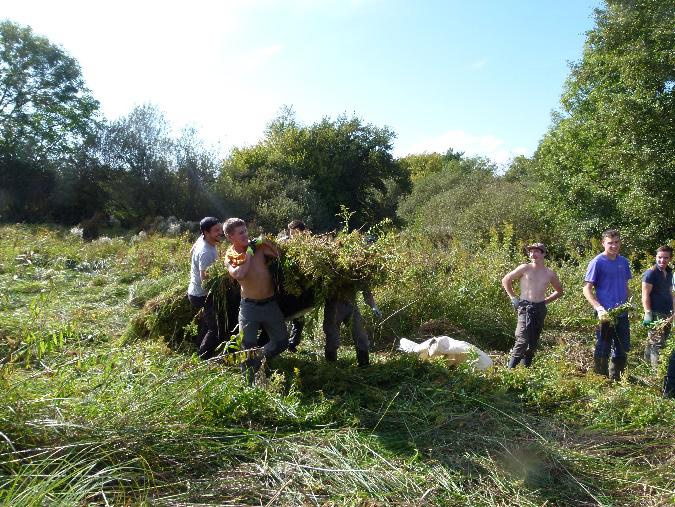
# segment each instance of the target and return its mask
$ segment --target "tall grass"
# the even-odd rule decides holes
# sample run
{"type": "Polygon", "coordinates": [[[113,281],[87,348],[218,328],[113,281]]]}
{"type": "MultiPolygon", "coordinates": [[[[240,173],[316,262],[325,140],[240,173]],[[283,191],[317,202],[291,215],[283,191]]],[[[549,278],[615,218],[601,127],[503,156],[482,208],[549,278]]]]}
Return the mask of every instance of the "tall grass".
{"type": "MultiPolygon", "coordinates": [[[[0,285],[23,288],[2,298],[0,314],[0,347],[6,359],[0,365],[0,504],[5,505],[269,505],[666,505],[675,501],[673,402],[659,398],[658,377],[639,361],[639,346],[631,354],[627,380],[613,384],[588,372],[592,346],[589,328],[572,333],[549,328],[532,369],[475,371],[464,365],[449,367],[441,361],[423,362],[388,351],[374,353],[370,369],[356,368],[352,348],[342,347],[337,364],[323,362],[319,315],[310,316],[301,352],[272,360],[257,387],[246,387],[238,369],[170,349],[162,339],[123,341],[121,335],[137,309],[131,302],[154,295],[159,286],[178,283],[185,270],[189,239],[149,238],[144,245],[122,238],[115,248],[74,241],[64,232],[8,226],[0,232],[21,239],[21,248],[51,258],[39,266],[18,259],[15,247],[1,247],[0,285]],[[95,269],[78,271],[59,257],[90,263],[95,269]],[[42,340],[56,340],[38,354],[32,346],[42,340]]],[[[491,284],[518,260],[513,245],[497,236],[481,253],[463,251],[458,245],[430,245],[436,260],[424,265],[418,242],[402,237],[391,248],[395,259],[411,259],[401,267],[398,279],[375,289],[387,316],[409,304],[387,323],[400,336],[430,318],[446,318],[476,342],[494,336],[480,330],[503,329],[504,345],[512,331],[508,302],[491,284]],[[459,299],[463,286],[474,298],[459,299]],[[410,304],[419,295],[428,296],[424,303],[410,304]]]]}

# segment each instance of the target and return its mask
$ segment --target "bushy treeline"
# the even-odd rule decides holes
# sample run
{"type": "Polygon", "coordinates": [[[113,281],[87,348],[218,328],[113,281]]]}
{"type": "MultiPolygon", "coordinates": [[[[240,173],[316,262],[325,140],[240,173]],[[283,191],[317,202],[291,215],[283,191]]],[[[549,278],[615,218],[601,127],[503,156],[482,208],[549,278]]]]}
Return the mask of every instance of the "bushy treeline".
{"type": "Polygon", "coordinates": [[[188,128],[175,137],[160,111],[150,105],[137,107],[126,116],[109,122],[96,113],[98,105],[84,85],[77,62],[43,38],[11,22],[0,23],[0,196],[0,219],[7,221],[49,221],[71,224],[94,217],[114,217],[127,227],[136,227],[158,215],[194,220],[208,214],[223,217],[237,215],[267,231],[276,231],[293,218],[303,218],[314,231],[335,229],[342,204],[354,212],[350,226],[359,227],[389,218],[429,236],[434,241],[457,241],[478,247],[505,224],[512,226],[515,239],[550,242],[554,253],[584,252],[603,229],[621,228],[630,251],[640,253],[675,238],[674,183],[675,179],[675,60],[674,3],[649,0],[640,3],[609,0],[596,13],[596,26],[588,33],[582,60],[573,65],[564,89],[561,108],[532,158],[516,157],[507,168],[498,168],[488,160],[455,152],[414,154],[396,160],[391,150],[395,132],[352,117],[325,118],[309,126],[298,123],[290,109],[285,109],[270,123],[258,144],[233,149],[223,160],[188,128]]]}

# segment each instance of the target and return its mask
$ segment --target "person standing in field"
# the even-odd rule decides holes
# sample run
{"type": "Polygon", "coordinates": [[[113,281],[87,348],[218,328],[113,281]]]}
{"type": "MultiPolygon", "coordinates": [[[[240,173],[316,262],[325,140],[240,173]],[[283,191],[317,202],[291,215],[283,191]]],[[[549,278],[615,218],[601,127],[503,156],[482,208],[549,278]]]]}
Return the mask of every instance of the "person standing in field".
{"type": "Polygon", "coordinates": [[[530,262],[521,265],[503,277],[502,285],[518,315],[517,325],[515,332],[516,341],[508,364],[508,368],[514,368],[522,361],[525,367],[530,367],[537,348],[547,312],[547,304],[561,297],[564,291],[559,279],[554,271],[546,267],[544,261],[548,251],[543,243],[536,243],[525,246],[530,262]],[[513,284],[517,279],[520,283],[520,296],[515,295],[513,284]],[[546,296],[549,286],[553,287],[553,292],[546,296]]]}
{"type": "Polygon", "coordinates": [[[627,303],[630,294],[628,284],[632,276],[628,260],[619,254],[621,239],[619,231],[612,229],[602,233],[602,244],[604,251],[591,260],[587,269],[583,291],[584,296],[596,312],[599,322],[596,332],[596,341],[594,355],[594,372],[618,380],[622,375],[627,363],[627,354],[630,349],[630,331],[628,313],[623,312],[611,320],[607,311],[627,303]]]}
{"type": "MultiPolygon", "coordinates": [[[[282,353],[288,346],[288,335],[283,315],[277,302],[271,273],[266,260],[280,256],[278,248],[268,240],[259,240],[249,241],[247,228],[245,222],[238,218],[230,218],[225,223],[225,234],[232,245],[226,253],[226,263],[230,276],[239,282],[241,289],[241,300],[239,312],[239,330],[243,337],[243,348],[248,349],[257,347],[258,331],[262,326],[269,338],[269,342],[263,346],[263,357],[270,358],[282,353]]],[[[257,357],[246,360],[243,366],[245,374],[249,382],[253,382],[253,376],[260,366],[262,358],[257,357]]]]}
{"type": "MultiPolygon", "coordinates": [[[[651,327],[654,321],[670,319],[675,309],[675,294],[673,290],[673,273],[669,264],[672,258],[673,249],[668,246],[661,246],[656,250],[655,264],[644,272],[642,278],[642,301],[644,313],[643,325],[651,327]]],[[[656,329],[648,329],[648,340],[645,348],[644,357],[646,361],[651,363],[653,369],[657,368],[661,349],[664,347],[670,333],[671,323],[656,329]]]]}
{"type": "Polygon", "coordinates": [[[194,308],[202,310],[199,320],[198,334],[195,340],[200,358],[207,359],[213,356],[216,349],[220,342],[220,337],[218,321],[214,306],[213,294],[207,293],[203,286],[203,282],[208,276],[208,268],[214,264],[218,258],[217,244],[223,240],[223,225],[216,217],[205,217],[200,222],[201,235],[193,245],[191,251],[191,262],[190,281],[187,293],[190,302],[194,308]]]}
{"type": "MultiPolygon", "coordinates": [[[[671,398],[675,398],[675,349],[673,349],[670,356],[666,374],[666,376],[664,379],[664,388],[663,393],[664,397],[671,398]]],[[[671,325],[672,323],[672,319],[675,314],[675,277],[673,277],[673,283],[671,286],[671,290],[673,294],[674,301],[673,310],[673,315],[671,315],[671,325]]]]}

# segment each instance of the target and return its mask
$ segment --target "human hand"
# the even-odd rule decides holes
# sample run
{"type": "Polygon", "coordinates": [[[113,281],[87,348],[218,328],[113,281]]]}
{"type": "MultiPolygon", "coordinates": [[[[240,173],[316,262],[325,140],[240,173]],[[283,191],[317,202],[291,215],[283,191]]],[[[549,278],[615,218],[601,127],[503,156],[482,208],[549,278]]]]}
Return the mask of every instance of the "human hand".
{"type": "Polygon", "coordinates": [[[517,310],[519,305],[521,301],[517,296],[513,296],[509,299],[511,299],[511,303],[515,311],[516,310],[517,310]]]}
{"type": "Polygon", "coordinates": [[[595,309],[597,313],[597,317],[600,322],[606,322],[610,320],[609,314],[603,306],[599,305],[595,308],[595,309]]]}
{"type": "Polygon", "coordinates": [[[649,327],[653,322],[653,315],[652,311],[645,311],[644,314],[643,320],[643,324],[645,327],[649,327]]]}
{"type": "Polygon", "coordinates": [[[376,319],[381,321],[383,316],[381,311],[376,305],[372,307],[372,312],[376,319]]]}

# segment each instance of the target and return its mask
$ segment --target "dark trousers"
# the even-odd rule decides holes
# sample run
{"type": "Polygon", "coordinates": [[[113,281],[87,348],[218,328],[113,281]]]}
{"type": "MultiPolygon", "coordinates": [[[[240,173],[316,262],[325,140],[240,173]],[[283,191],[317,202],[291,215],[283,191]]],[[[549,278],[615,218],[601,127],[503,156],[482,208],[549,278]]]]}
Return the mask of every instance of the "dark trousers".
{"type": "Polygon", "coordinates": [[[188,294],[188,298],[193,307],[202,310],[199,318],[198,327],[198,333],[195,339],[199,357],[203,359],[208,359],[214,356],[216,349],[221,341],[218,323],[214,306],[213,295],[203,296],[194,296],[188,294]]]}
{"type": "Polygon", "coordinates": [[[630,332],[629,321],[627,313],[623,313],[616,318],[614,322],[604,322],[599,325],[596,331],[596,342],[594,356],[598,358],[607,358],[611,355],[612,360],[625,360],[630,349],[630,332]]]}
{"type": "Polygon", "coordinates": [[[675,398],[675,348],[671,354],[669,359],[668,366],[665,379],[664,380],[664,396],[668,397],[675,398]]]}
{"type": "Polygon", "coordinates": [[[522,300],[517,309],[518,317],[517,326],[515,332],[516,342],[511,352],[511,359],[509,363],[509,367],[514,367],[523,359],[525,366],[530,366],[538,345],[547,312],[547,308],[544,302],[533,303],[526,300],[522,300]]]}
{"type": "Polygon", "coordinates": [[[352,336],[356,350],[366,352],[369,350],[369,341],[367,333],[363,325],[362,317],[355,300],[339,299],[328,299],[325,303],[324,312],[323,329],[326,339],[325,350],[331,352],[337,351],[340,344],[340,327],[342,323],[347,323],[351,318],[352,324],[352,336]]]}

